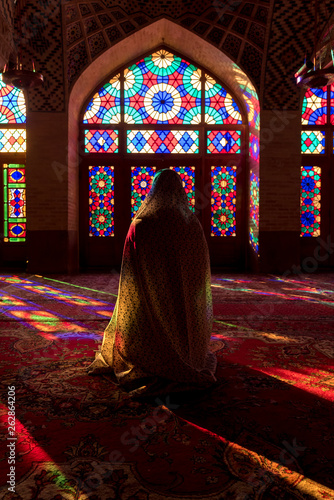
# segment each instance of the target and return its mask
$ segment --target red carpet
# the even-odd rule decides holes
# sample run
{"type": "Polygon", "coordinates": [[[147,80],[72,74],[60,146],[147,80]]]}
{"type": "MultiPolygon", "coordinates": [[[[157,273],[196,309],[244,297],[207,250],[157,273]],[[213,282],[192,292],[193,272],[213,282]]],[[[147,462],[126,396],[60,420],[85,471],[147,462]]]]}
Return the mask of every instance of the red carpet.
{"type": "Polygon", "coordinates": [[[87,376],[84,369],[93,358],[116,299],[118,278],[117,273],[108,275],[85,275],[50,279],[34,276],[0,276],[1,382],[1,414],[2,436],[0,457],[1,499],[79,500],[246,499],[334,499],[334,319],[334,275],[320,275],[282,281],[277,277],[214,275],[212,280],[215,320],[211,345],[218,355],[217,385],[206,393],[162,396],[146,402],[133,402],[106,378],[87,376]],[[8,490],[11,459],[15,460],[15,493],[8,490]],[[15,436],[9,436],[8,413],[15,410],[15,436]],[[14,387],[15,399],[8,399],[8,387],[14,387]]]}

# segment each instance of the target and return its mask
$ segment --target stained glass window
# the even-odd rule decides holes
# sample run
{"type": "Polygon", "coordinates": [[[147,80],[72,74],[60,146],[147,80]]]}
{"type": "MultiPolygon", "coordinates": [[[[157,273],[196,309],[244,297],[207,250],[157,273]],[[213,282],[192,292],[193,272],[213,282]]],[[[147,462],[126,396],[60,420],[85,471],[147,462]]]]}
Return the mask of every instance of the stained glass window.
{"type": "Polygon", "coordinates": [[[199,123],[201,119],[201,71],[181,58],[165,50],[158,51],[126,69],[124,73],[125,122],[140,124],[166,124],[199,123]]]}
{"type": "Polygon", "coordinates": [[[333,83],[330,87],[330,122],[333,126],[334,124],[334,85],[333,83]]]}
{"type": "Polygon", "coordinates": [[[131,168],[131,197],[132,219],[135,215],[151,188],[156,169],[156,167],[136,166],[131,168]]]}
{"type": "MultiPolygon", "coordinates": [[[[84,132],[84,151],[88,154],[104,153],[125,154],[168,154],[189,155],[241,154],[241,128],[234,125],[242,125],[242,116],[237,103],[229,92],[216,80],[195,65],[165,49],[161,49],[135,63],[121,71],[94,94],[84,113],[82,128],[84,132]],[[203,130],[209,124],[210,130],[203,130]]],[[[236,166],[215,167],[214,179],[217,185],[211,194],[215,204],[212,210],[212,235],[235,235],[235,210],[236,166]]],[[[96,192],[96,186],[101,176],[112,175],[111,182],[113,192],[113,167],[90,167],[90,235],[101,236],[113,235],[113,202],[108,198],[109,208],[105,207],[106,193],[96,192]],[[105,168],[111,169],[111,174],[106,173],[105,168]]],[[[131,169],[131,213],[133,218],[150,189],[156,167],[134,166],[131,169]]],[[[179,173],[186,191],[191,210],[195,212],[195,166],[172,166],[179,173]]],[[[258,122],[258,111],[254,107],[255,91],[247,87],[249,102],[253,112],[254,127],[258,122]]],[[[123,172],[128,172],[126,164],[123,172]]]]}
{"type": "Polygon", "coordinates": [[[25,166],[20,164],[4,164],[3,167],[4,204],[4,242],[24,242],[26,237],[26,189],[25,166]]]}
{"type": "Polygon", "coordinates": [[[26,151],[26,129],[12,129],[0,129],[0,152],[13,152],[17,153],[26,151]]]}
{"type": "Polygon", "coordinates": [[[322,88],[308,89],[305,93],[303,101],[302,114],[302,125],[321,125],[327,123],[327,86],[322,88]]]}
{"type": "Polygon", "coordinates": [[[194,213],[195,209],[195,167],[191,166],[176,166],[178,167],[171,166],[170,168],[177,172],[181,176],[183,186],[187,195],[190,208],[194,213]]]}
{"type": "Polygon", "coordinates": [[[320,236],[320,229],[321,215],[320,211],[321,207],[321,168],[317,166],[301,166],[301,190],[300,207],[301,229],[301,237],[315,237],[320,236]]]}
{"type": "Polygon", "coordinates": [[[118,153],[118,130],[94,130],[85,130],[85,152],[94,153],[118,153]]]}
{"type": "Polygon", "coordinates": [[[180,154],[189,153],[198,153],[199,147],[199,132],[191,130],[186,131],[184,130],[173,131],[169,130],[127,130],[127,153],[176,153],[180,154]]]}
{"type": "Polygon", "coordinates": [[[305,131],[307,130],[301,132],[301,149],[302,153],[307,154],[325,154],[325,131],[305,131]]]}
{"type": "Polygon", "coordinates": [[[10,85],[6,85],[3,81],[1,73],[0,76],[0,124],[15,124],[26,123],[26,108],[24,95],[23,91],[17,88],[10,85]]]}
{"type": "Polygon", "coordinates": [[[249,149],[251,158],[252,158],[257,161],[258,161],[259,155],[259,138],[255,135],[251,133],[250,132],[249,139],[249,149]]]}
{"type": "Polygon", "coordinates": [[[250,227],[249,229],[250,243],[257,254],[259,250],[259,178],[255,173],[251,171],[250,178],[250,227]]]}
{"type": "Polygon", "coordinates": [[[242,124],[242,119],[238,105],[233,98],[221,85],[217,83],[215,79],[208,75],[205,75],[205,122],[209,124],[242,124]]]}
{"type": "Polygon", "coordinates": [[[236,236],[236,166],[213,166],[211,169],[211,236],[236,236]]]}
{"type": "Polygon", "coordinates": [[[233,62],[233,74],[240,87],[242,90],[245,104],[247,109],[249,125],[255,129],[259,130],[259,123],[260,119],[259,108],[259,102],[256,90],[254,86],[248,79],[245,75],[243,71],[233,62]]]}
{"type": "Polygon", "coordinates": [[[202,89],[202,73],[200,69],[178,56],[166,50],[162,49],[140,60],[115,76],[107,83],[93,96],[86,109],[83,120],[83,124],[112,124],[121,122],[121,77],[124,78],[124,122],[130,124],[202,124],[202,91],[205,98],[205,122],[215,124],[242,124],[242,118],[237,104],[230,94],[212,77],[205,75],[205,89],[202,89]]]}
{"type": "Polygon", "coordinates": [[[89,166],[89,236],[94,236],[107,237],[114,236],[114,168],[111,166],[89,166]]]}
{"type": "Polygon", "coordinates": [[[241,153],[241,131],[207,131],[207,153],[211,153],[215,154],[220,153],[241,153]]]}
{"type": "Polygon", "coordinates": [[[83,123],[96,124],[104,124],[119,123],[121,118],[120,105],[120,74],[117,74],[96,93],[88,105],[84,116],[83,123]]]}

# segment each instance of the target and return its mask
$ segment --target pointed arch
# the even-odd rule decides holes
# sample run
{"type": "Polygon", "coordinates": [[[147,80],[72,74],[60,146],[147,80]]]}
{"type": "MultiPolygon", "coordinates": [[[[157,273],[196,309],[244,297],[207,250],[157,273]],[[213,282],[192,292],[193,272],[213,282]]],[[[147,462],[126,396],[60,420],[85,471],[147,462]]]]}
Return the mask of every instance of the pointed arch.
{"type": "Polygon", "coordinates": [[[249,184],[250,219],[249,224],[249,240],[254,250],[258,254],[258,237],[259,225],[258,221],[259,185],[259,102],[256,89],[248,77],[231,59],[218,49],[193,33],[167,19],[162,19],[136,32],[101,54],[81,75],[75,83],[69,97],[69,133],[68,174],[69,186],[69,229],[78,230],[78,203],[73,203],[73,198],[78,201],[78,174],[79,156],[78,145],[80,114],[83,106],[94,88],[102,81],[132,60],[140,59],[143,53],[148,53],[163,44],[171,50],[182,54],[205,68],[227,85],[241,104],[243,114],[247,116],[250,136],[245,153],[249,150],[251,154],[247,165],[250,170],[251,180],[249,184]]]}

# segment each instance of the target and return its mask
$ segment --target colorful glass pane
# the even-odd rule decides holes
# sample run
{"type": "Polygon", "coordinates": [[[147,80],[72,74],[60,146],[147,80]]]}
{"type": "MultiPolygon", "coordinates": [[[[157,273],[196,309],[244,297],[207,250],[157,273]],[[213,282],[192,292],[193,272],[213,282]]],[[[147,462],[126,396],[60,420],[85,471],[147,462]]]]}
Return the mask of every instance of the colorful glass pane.
{"type": "Polygon", "coordinates": [[[249,138],[249,149],[251,158],[252,158],[257,161],[258,161],[259,155],[259,140],[258,136],[254,135],[255,134],[250,133],[249,138]]]}
{"type": "Polygon", "coordinates": [[[173,131],[169,130],[127,130],[127,153],[134,153],[198,153],[199,147],[199,132],[191,130],[186,131],[184,130],[173,131]]]}
{"type": "Polygon", "coordinates": [[[321,208],[321,168],[316,166],[301,166],[301,190],[300,207],[301,229],[301,237],[315,237],[320,236],[321,208]]]}
{"type": "Polygon", "coordinates": [[[145,167],[140,166],[138,167],[131,167],[131,196],[132,218],[133,219],[142,203],[145,199],[147,195],[151,188],[156,169],[156,167],[145,167]]]}
{"type": "Polygon", "coordinates": [[[190,209],[194,212],[195,210],[195,167],[191,166],[176,166],[178,167],[171,166],[170,168],[178,173],[181,177],[183,186],[187,195],[188,200],[190,209]]]}
{"type": "Polygon", "coordinates": [[[85,130],[85,153],[118,153],[118,130],[85,130]]]}
{"type": "Polygon", "coordinates": [[[241,153],[241,131],[207,131],[207,153],[211,153],[215,154],[220,153],[241,153]]]}
{"type": "Polygon", "coordinates": [[[0,152],[26,152],[26,129],[0,129],[0,152]]]}
{"type": "Polygon", "coordinates": [[[26,237],[26,190],[25,167],[24,165],[14,164],[3,164],[4,196],[4,242],[24,242],[26,237]]]}
{"type": "Polygon", "coordinates": [[[120,74],[117,74],[95,94],[86,109],[83,120],[83,123],[97,124],[99,123],[106,124],[119,123],[121,118],[120,105],[120,74]]]}
{"type": "Polygon", "coordinates": [[[236,166],[213,166],[211,169],[211,236],[236,236],[236,166]]]}
{"type": "Polygon", "coordinates": [[[89,166],[89,236],[107,237],[114,236],[114,168],[111,166],[89,166]]]}
{"type": "Polygon", "coordinates": [[[313,154],[325,154],[325,131],[302,131],[301,136],[301,149],[302,153],[313,154]]]}
{"type": "Polygon", "coordinates": [[[124,70],[124,119],[126,123],[147,124],[181,124],[200,123],[201,119],[201,71],[181,58],[165,50],[160,50],[124,70]]]}
{"type": "Polygon", "coordinates": [[[243,96],[245,101],[248,117],[249,125],[254,127],[255,129],[259,130],[260,118],[259,106],[259,102],[255,88],[251,89],[249,85],[243,89],[243,96]]]}
{"type": "Polygon", "coordinates": [[[302,125],[321,125],[327,123],[327,86],[322,88],[318,88],[308,89],[305,93],[303,101],[302,114],[302,125]]]}
{"type": "Polygon", "coordinates": [[[250,242],[255,252],[258,254],[259,250],[259,178],[255,173],[251,171],[250,176],[250,223],[249,232],[250,242]]]}
{"type": "Polygon", "coordinates": [[[205,122],[209,124],[242,124],[242,119],[238,105],[229,93],[209,75],[205,75],[205,122]]]}
{"type": "Polygon", "coordinates": [[[333,83],[330,87],[330,122],[333,126],[334,124],[334,85],[333,83]]]}
{"type": "Polygon", "coordinates": [[[3,81],[1,73],[0,76],[0,123],[5,124],[9,124],[26,123],[26,108],[24,95],[23,91],[17,88],[10,85],[6,85],[3,81]]]}
{"type": "Polygon", "coordinates": [[[249,125],[259,131],[260,114],[259,113],[259,101],[257,93],[255,87],[245,75],[243,71],[233,62],[233,75],[243,93],[243,96],[247,111],[249,125]]]}

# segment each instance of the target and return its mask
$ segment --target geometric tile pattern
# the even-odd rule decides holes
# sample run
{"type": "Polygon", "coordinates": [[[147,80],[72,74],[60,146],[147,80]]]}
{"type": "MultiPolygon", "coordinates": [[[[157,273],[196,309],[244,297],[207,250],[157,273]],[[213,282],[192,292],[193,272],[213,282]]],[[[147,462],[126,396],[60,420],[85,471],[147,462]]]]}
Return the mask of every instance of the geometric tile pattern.
{"type": "MultiPolygon", "coordinates": [[[[276,0],[271,25],[270,42],[267,57],[266,72],[264,84],[264,109],[299,109],[300,90],[295,83],[294,73],[302,66],[305,54],[314,44],[314,34],[313,30],[314,18],[314,2],[288,2],[284,0],[276,0]]],[[[319,34],[323,29],[328,18],[327,8],[331,12],[334,7],[334,1],[330,0],[329,3],[320,1],[318,10],[320,19],[319,34]]]]}
{"type": "Polygon", "coordinates": [[[271,20],[269,15],[271,0],[250,0],[246,3],[239,0],[228,2],[221,0],[203,0],[199,2],[180,2],[176,0],[159,3],[152,0],[147,0],[145,4],[128,0],[120,2],[116,0],[100,0],[93,3],[76,0],[69,0],[64,5],[64,17],[66,24],[64,31],[67,36],[68,83],[71,87],[82,71],[103,51],[154,20],[160,16],[172,17],[173,22],[180,24],[225,52],[247,72],[259,89],[261,81],[261,73],[264,49],[268,32],[267,27],[271,20]]]}
{"type": "Polygon", "coordinates": [[[53,112],[61,112],[65,110],[65,94],[64,83],[63,56],[61,2],[57,2],[32,0],[27,0],[22,3],[20,20],[22,29],[24,32],[24,37],[20,37],[19,42],[22,52],[23,68],[30,69],[33,60],[36,70],[42,73],[44,78],[44,84],[36,89],[29,90],[28,106],[30,111],[53,112]]]}

